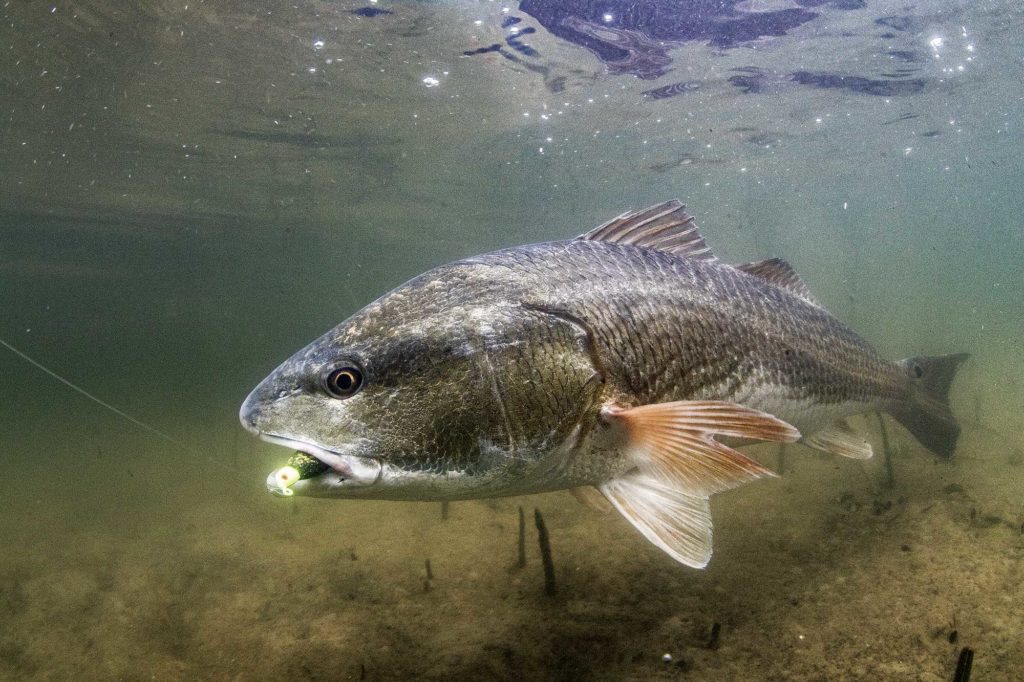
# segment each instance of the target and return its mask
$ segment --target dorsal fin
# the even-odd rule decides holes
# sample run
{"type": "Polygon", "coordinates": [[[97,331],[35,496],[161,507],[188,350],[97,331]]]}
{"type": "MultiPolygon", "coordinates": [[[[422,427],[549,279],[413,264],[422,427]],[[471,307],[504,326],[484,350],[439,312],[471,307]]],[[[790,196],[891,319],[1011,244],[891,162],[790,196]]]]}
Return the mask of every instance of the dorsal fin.
{"type": "Polygon", "coordinates": [[[577,239],[630,245],[669,252],[678,256],[709,261],[717,260],[696,227],[693,217],[685,212],[685,207],[680,201],[673,199],[643,210],[627,212],[581,235],[577,239]]]}
{"type": "Polygon", "coordinates": [[[759,278],[800,298],[813,305],[822,307],[815,299],[807,286],[788,262],[779,258],[770,259],[734,266],[739,270],[759,278]]]}

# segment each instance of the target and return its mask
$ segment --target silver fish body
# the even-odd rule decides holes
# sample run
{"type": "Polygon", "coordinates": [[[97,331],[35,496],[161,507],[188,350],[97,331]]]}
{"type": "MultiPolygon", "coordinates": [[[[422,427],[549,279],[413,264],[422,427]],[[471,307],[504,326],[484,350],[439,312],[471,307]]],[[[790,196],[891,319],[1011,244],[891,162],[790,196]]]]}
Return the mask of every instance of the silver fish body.
{"type": "Polygon", "coordinates": [[[851,456],[870,456],[870,446],[841,426],[843,417],[872,410],[890,411],[927,446],[942,454],[951,453],[958,430],[944,400],[961,355],[889,363],[815,301],[789,266],[776,260],[734,267],[715,260],[678,201],[618,217],[577,239],[510,248],[435,268],[381,297],[284,362],[249,395],[241,410],[242,424],[262,437],[313,455],[331,469],[293,485],[294,494],[395,499],[458,499],[596,487],[647,537],[685,564],[703,566],[710,555],[709,494],[771,473],[714,439],[716,435],[747,439],[792,440],[802,434],[807,445],[851,456]],[[324,386],[341,374],[344,387],[324,386]]]}

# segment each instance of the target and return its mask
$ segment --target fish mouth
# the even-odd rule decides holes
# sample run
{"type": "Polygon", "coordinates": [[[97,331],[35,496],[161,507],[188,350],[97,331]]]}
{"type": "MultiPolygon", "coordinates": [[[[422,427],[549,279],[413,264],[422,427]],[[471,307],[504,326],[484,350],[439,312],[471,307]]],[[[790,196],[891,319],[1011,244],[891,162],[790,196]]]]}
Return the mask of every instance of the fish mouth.
{"type": "Polygon", "coordinates": [[[274,434],[259,433],[259,439],[303,453],[316,459],[328,467],[324,472],[297,482],[288,489],[282,488],[277,478],[278,469],[270,473],[267,480],[268,490],[275,495],[286,497],[310,487],[315,483],[327,484],[330,488],[371,486],[380,480],[382,473],[382,464],[377,460],[353,455],[343,454],[297,439],[274,434]]]}

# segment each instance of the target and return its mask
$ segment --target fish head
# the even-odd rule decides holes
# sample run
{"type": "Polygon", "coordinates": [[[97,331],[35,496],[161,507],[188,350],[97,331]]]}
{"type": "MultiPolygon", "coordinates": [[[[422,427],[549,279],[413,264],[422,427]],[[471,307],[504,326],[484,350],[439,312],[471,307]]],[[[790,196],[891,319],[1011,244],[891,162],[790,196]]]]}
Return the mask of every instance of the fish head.
{"type": "Polygon", "coordinates": [[[272,492],[312,496],[394,499],[451,499],[496,494],[535,472],[541,457],[570,438],[588,412],[596,414],[594,395],[596,373],[588,353],[585,330],[563,317],[525,305],[503,269],[465,263],[436,269],[383,296],[285,361],[254,389],[241,408],[241,423],[263,439],[313,456],[328,467],[320,473],[282,487],[280,470],[269,475],[268,486],[272,492]]]}

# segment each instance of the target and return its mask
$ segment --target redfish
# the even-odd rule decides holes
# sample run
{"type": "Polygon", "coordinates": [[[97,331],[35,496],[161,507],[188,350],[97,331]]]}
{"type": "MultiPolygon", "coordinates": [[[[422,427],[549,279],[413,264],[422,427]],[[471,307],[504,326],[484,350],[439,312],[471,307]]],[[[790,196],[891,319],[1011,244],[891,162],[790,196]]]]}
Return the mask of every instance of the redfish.
{"type": "Polygon", "coordinates": [[[801,442],[813,448],[859,459],[871,456],[871,445],[847,426],[843,418],[871,411],[887,411],[927,449],[948,458],[960,432],[946,397],[963,354],[885,361],[859,336],[827,312],[785,260],[774,259],[739,265],[721,263],[711,252],[682,203],[670,201],[645,210],[627,213],[574,239],[508,248],[434,268],[379,298],[288,359],[253,390],[240,410],[243,425],[262,439],[297,450],[301,459],[270,474],[267,486],[275,494],[413,500],[447,500],[515,495],[569,489],[593,505],[614,507],[649,540],[686,566],[705,567],[713,551],[709,496],[774,473],[734,448],[751,441],[801,442]]]}

